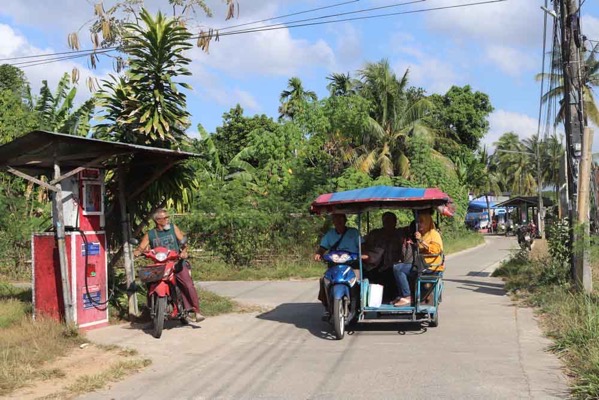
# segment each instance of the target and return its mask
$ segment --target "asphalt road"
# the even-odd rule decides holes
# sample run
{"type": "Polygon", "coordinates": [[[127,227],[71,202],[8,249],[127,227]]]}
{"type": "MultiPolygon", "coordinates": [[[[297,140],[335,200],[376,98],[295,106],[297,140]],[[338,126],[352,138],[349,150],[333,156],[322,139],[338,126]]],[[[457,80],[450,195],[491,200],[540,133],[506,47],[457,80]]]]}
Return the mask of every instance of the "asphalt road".
{"type": "Polygon", "coordinates": [[[322,308],[316,299],[318,281],[252,282],[204,282],[203,287],[245,303],[262,306],[267,311],[214,317],[194,326],[179,327],[176,323],[157,340],[140,328],[126,325],[114,326],[89,332],[88,337],[95,342],[131,347],[153,360],[153,364],[142,372],[112,386],[107,390],[82,396],[87,399],[432,399],[546,399],[567,397],[567,386],[556,357],[545,351],[549,342],[543,338],[530,309],[516,308],[505,294],[501,280],[487,276],[515,245],[514,239],[488,237],[486,245],[448,257],[439,327],[426,330],[407,322],[369,322],[361,324],[341,341],[332,340],[330,325],[320,320],[322,308]]]}

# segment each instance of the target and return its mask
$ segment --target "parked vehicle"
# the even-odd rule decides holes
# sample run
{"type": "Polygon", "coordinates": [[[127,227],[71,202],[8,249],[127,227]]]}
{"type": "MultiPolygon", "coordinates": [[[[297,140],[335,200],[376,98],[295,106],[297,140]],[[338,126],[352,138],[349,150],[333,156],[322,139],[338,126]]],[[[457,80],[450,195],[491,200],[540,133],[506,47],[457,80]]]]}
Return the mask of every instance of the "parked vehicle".
{"type": "MultiPolygon", "coordinates": [[[[373,302],[376,287],[365,278],[362,260],[362,249],[360,244],[358,255],[348,255],[345,261],[336,262],[325,272],[325,279],[329,280],[328,294],[333,301],[328,302],[332,310],[331,317],[336,339],[342,339],[346,328],[350,323],[358,324],[366,319],[380,318],[393,320],[402,319],[423,323],[430,327],[436,327],[439,323],[439,306],[442,298],[443,284],[443,271],[444,255],[427,255],[427,257],[440,256],[443,260],[441,264],[426,269],[414,264],[414,287],[411,304],[404,306],[395,306],[389,303],[396,293],[395,281],[383,285],[382,296],[373,302]],[[357,279],[351,268],[352,263],[358,263],[361,279],[357,279]]],[[[416,221],[418,221],[418,211],[433,208],[444,215],[453,216],[450,197],[439,189],[411,188],[377,186],[321,195],[311,204],[310,211],[317,214],[328,214],[341,213],[357,215],[358,230],[361,231],[363,216],[371,210],[394,209],[405,209],[412,210],[416,221]]],[[[418,259],[418,246],[414,246],[415,259],[418,259]]]]}
{"type": "Polygon", "coordinates": [[[536,228],[536,224],[532,223],[520,225],[517,230],[517,235],[518,243],[523,250],[531,250],[532,245],[537,234],[536,228]]]}
{"type": "Polygon", "coordinates": [[[328,267],[324,275],[325,293],[327,298],[328,310],[335,333],[336,339],[342,339],[344,335],[346,325],[354,321],[357,314],[357,308],[359,293],[354,289],[358,287],[357,278],[351,267],[356,265],[359,258],[357,254],[340,251],[334,251],[324,255],[323,260],[327,263],[328,267]]]}
{"type": "MultiPolygon", "coordinates": [[[[152,335],[156,338],[160,338],[163,330],[165,320],[178,320],[183,324],[188,324],[187,313],[184,308],[182,294],[177,284],[175,274],[182,266],[180,257],[180,253],[174,250],[170,250],[164,247],[156,247],[143,253],[142,253],[145,258],[152,261],[152,264],[140,267],[138,270],[139,279],[146,285],[148,293],[148,305],[153,324],[152,335]]],[[[180,243],[181,249],[185,249],[186,237],[180,243]]]]}

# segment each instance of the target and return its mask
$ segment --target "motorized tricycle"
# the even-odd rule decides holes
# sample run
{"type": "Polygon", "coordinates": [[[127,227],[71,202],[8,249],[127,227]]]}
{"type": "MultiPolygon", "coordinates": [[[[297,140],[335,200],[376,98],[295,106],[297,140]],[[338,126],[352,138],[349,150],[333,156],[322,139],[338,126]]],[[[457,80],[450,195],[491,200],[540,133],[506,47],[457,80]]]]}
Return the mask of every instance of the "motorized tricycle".
{"type": "MultiPolygon", "coordinates": [[[[141,253],[144,257],[153,263],[143,266],[138,269],[138,276],[141,282],[145,284],[147,289],[148,305],[153,326],[152,331],[152,335],[156,338],[160,338],[163,330],[165,320],[178,320],[183,324],[188,324],[187,316],[187,311],[185,310],[181,291],[177,284],[176,278],[175,274],[183,267],[181,262],[180,253],[165,247],[156,247],[141,253]]],[[[185,248],[186,242],[186,237],[180,243],[181,249],[185,248]]],[[[138,244],[138,240],[132,239],[131,244],[138,244]]]]}
{"type": "MultiPolygon", "coordinates": [[[[442,298],[443,280],[444,254],[427,254],[427,258],[441,256],[441,265],[413,266],[413,282],[412,301],[410,305],[397,306],[374,299],[376,287],[365,278],[362,257],[362,247],[360,243],[358,254],[335,252],[327,254],[324,259],[330,265],[324,276],[328,305],[336,339],[342,339],[349,324],[377,318],[400,319],[424,323],[431,327],[436,327],[439,323],[439,305],[442,298]],[[352,266],[359,267],[359,279],[352,271],[352,266]]],[[[358,231],[362,231],[362,217],[371,210],[390,209],[411,209],[417,222],[419,210],[437,209],[437,215],[441,214],[447,216],[453,215],[451,198],[439,189],[410,188],[383,186],[366,188],[326,194],[320,196],[311,204],[310,211],[316,214],[331,214],[340,213],[357,215],[358,231]]],[[[389,282],[381,293],[376,289],[378,297],[389,298],[385,294],[396,290],[394,282],[389,282]]],[[[418,257],[418,246],[414,245],[414,256],[418,257]]]]}

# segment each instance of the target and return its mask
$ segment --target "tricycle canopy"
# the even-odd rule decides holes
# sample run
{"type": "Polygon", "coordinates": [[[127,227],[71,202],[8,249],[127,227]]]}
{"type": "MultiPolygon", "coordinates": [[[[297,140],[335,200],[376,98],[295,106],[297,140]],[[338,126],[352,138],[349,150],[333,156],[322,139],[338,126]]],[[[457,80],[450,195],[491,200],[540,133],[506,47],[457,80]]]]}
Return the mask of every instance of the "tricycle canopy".
{"type": "Polygon", "coordinates": [[[365,188],[320,195],[310,206],[310,212],[316,214],[337,213],[356,214],[375,209],[424,209],[437,207],[442,215],[453,216],[453,211],[451,206],[452,200],[446,193],[436,188],[410,188],[387,186],[375,186],[365,188]]]}

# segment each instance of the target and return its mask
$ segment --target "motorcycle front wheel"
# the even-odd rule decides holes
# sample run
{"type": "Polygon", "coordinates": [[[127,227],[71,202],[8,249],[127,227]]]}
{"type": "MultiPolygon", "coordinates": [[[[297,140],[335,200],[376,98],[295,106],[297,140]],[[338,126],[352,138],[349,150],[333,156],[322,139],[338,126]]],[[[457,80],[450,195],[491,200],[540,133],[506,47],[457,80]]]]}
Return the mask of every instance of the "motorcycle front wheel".
{"type": "Polygon", "coordinates": [[[336,339],[339,340],[343,339],[345,332],[345,317],[343,303],[343,299],[334,299],[333,308],[333,322],[336,339]]]}
{"type": "Polygon", "coordinates": [[[165,313],[166,309],[167,297],[160,297],[156,296],[154,303],[155,310],[154,311],[153,326],[153,330],[152,335],[156,338],[160,338],[162,333],[165,319],[165,313]]]}

